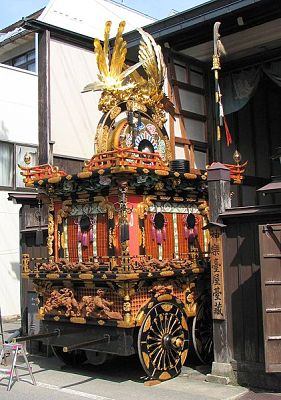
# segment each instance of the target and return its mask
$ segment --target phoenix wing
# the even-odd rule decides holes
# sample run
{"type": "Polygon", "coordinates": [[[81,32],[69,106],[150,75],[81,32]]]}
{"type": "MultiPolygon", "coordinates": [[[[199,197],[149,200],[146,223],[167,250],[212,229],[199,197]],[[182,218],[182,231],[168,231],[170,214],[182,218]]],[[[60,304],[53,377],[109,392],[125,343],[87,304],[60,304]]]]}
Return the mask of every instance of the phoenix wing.
{"type": "Polygon", "coordinates": [[[139,48],[139,60],[143,62],[143,67],[151,83],[159,87],[162,87],[166,76],[166,68],[162,54],[161,47],[157,45],[153,37],[148,33],[139,28],[138,30],[142,37],[139,48]]]}

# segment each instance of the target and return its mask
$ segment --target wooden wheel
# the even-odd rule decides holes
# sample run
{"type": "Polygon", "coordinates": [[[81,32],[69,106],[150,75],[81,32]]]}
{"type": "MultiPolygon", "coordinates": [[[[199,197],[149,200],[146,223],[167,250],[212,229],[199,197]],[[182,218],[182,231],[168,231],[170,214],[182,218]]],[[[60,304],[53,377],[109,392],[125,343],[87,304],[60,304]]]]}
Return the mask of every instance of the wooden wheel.
{"type": "Polygon", "coordinates": [[[213,326],[211,308],[211,300],[209,301],[203,301],[198,307],[196,315],[193,320],[192,327],[192,337],[194,349],[199,360],[204,364],[210,363],[213,359],[213,326]]]}
{"type": "Polygon", "coordinates": [[[78,367],[84,363],[87,359],[87,357],[85,351],[81,349],[77,349],[69,352],[63,352],[63,347],[56,346],[52,346],[52,349],[56,357],[65,364],[69,366],[78,367]]]}
{"type": "Polygon", "coordinates": [[[110,355],[106,353],[103,353],[95,351],[86,350],[86,354],[88,362],[93,365],[96,366],[98,366],[104,364],[110,357],[110,355]]]}
{"type": "Polygon", "coordinates": [[[168,301],[164,301],[157,303],[148,311],[139,331],[138,338],[138,352],[141,363],[145,371],[150,378],[161,380],[171,379],[179,374],[182,366],[185,361],[188,351],[189,336],[188,331],[186,314],[176,301],[176,298],[168,301]]]}

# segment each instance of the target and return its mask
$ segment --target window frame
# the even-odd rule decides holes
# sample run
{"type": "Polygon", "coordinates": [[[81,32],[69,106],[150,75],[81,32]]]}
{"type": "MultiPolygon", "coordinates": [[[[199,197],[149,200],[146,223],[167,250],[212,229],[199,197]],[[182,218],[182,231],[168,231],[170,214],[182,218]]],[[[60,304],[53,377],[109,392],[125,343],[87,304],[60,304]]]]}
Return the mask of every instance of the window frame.
{"type": "MultiPolygon", "coordinates": [[[[170,53],[171,61],[171,65],[176,66],[185,67],[186,73],[186,82],[178,80],[176,74],[176,68],[169,78],[170,80],[171,91],[174,96],[175,94],[175,88],[177,88],[179,98],[180,96],[180,90],[200,95],[204,97],[204,113],[196,113],[184,109],[180,98],[180,107],[178,110],[177,117],[187,118],[204,123],[204,141],[188,138],[188,127],[184,127],[187,133],[186,137],[176,135],[172,127],[172,141],[174,145],[186,146],[193,145],[194,151],[198,151],[206,154],[206,159],[208,164],[210,158],[208,143],[208,90],[206,66],[203,64],[187,57],[174,52],[170,53]],[[192,84],[190,77],[190,71],[203,75],[202,76],[203,87],[192,84]]],[[[177,103],[175,98],[174,100],[175,104],[177,103]]],[[[172,66],[171,71],[174,70],[172,66]]]]}
{"type": "Polygon", "coordinates": [[[36,71],[36,48],[29,50],[26,52],[18,55],[8,60],[3,63],[4,64],[27,71],[35,73],[36,71]],[[16,60],[24,56],[26,57],[26,61],[19,65],[15,65],[16,60]],[[34,58],[33,58],[30,60],[28,60],[28,55],[32,53],[34,53],[34,58]],[[34,70],[30,70],[29,71],[28,66],[32,64],[34,64],[34,70]]]}
{"type": "Polygon", "coordinates": [[[12,142],[8,140],[4,140],[0,139],[0,144],[3,143],[10,145],[13,148],[12,153],[13,157],[12,162],[12,169],[13,167],[12,176],[12,186],[8,186],[0,185],[0,190],[3,191],[7,190],[26,191],[33,191],[36,189],[18,186],[16,185],[17,167],[16,163],[17,161],[17,155],[16,150],[17,152],[17,146],[22,147],[27,147],[36,149],[37,155],[38,153],[38,145],[26,143],[12,142]]]}

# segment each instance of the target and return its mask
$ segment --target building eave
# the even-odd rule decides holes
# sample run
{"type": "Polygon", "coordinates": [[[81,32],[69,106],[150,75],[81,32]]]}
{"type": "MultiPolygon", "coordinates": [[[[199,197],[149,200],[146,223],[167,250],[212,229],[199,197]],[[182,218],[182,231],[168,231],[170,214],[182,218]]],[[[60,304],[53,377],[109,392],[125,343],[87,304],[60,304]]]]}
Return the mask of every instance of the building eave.
{"type": "Polygon", "coordinates": [[[30,31],[36,32],[40,32],[49,31],[53,37],[57,38],[64,41],[73,43],[86,48],[93,48],[93,38],[69,30],[56,26],[38,20],[30,19],[25,19],[23,25],[24,28],[30,31]]]}

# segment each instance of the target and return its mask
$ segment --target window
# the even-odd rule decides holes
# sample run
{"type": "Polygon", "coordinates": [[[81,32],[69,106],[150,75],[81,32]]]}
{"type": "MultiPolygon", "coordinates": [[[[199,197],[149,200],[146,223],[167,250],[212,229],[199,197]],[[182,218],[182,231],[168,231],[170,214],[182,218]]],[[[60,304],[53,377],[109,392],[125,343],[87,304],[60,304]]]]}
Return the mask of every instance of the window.
{"type": "Polygon", "coordinates": [[[194,152],[195,164],[195,168],[201,169],[204,170],[206,169],[207,159],[207,157],[206,152],[202,152],[202,151],[195,150],[194,152]]]}
{"type": "Polygon", "coordinates": [[[27,153],[31,156],[30,166],[34,166],[38,164],[37,159],[37,149],[33,147],[31,147],[16,145],[16,187],[20,188],[21,187],[25,187],[25,185],[23,181],[23,177],[20,173],[21,171],[18,165],[24,166],[25,164],[24,158],[27,153]]]}
{"type": "Polygon", "coordinates": [[[7,187],[12,187],[13,185],[13,145],[8,143],[0,142],[0,186],[7,187]]]}
{"type": "Polygon", "coordinates": [[[9,65],[26,70],[30,71],[35,72],[35,50],[33,49],[34,50],[28,51],[28,52],[13,58],[6,62],[4,63],[8,65],[9,65]]]}
{"type": "Polygon", "coordinates": [[[194,140],[202,142],[206,142],[206,132],[205,122],[196,120],[191,118],[184,118],[184,122],[187,136],[190,140],[194,140]]]}
{"type": "Polygon", "coordinates": [[[25,187],[23,180],[23,176],[21,175],[21,171],[18,165],[25,165],[24,158],[27,153],[31,156],[30,167],[38,164],[37,148],[35,147],[0,141],[0,187],[14,189],[21,188],[25,187]]]}
{"type": "Polygon", "coordinates": [[[200,169],[205,169],[207,158],[207,146],[206,144],[207,128],[206,124],[207,116],[205,82],[205,72],[204,67],[198,64],[194,65],[192,61],[175,56],[175,59],[171,60],[172,68],[170,69],[171,73],[172,97],[177,110],[176,121],[171,121],[171,135],[174,135],[175,146],[175,151],[176,159],[179,155],[183,158],[190,151],[194,150],[194,157],[190,157],[191,163],[191,168],[200,169]],[[190,141],[193,147],[190,148],[190,141]]]}

